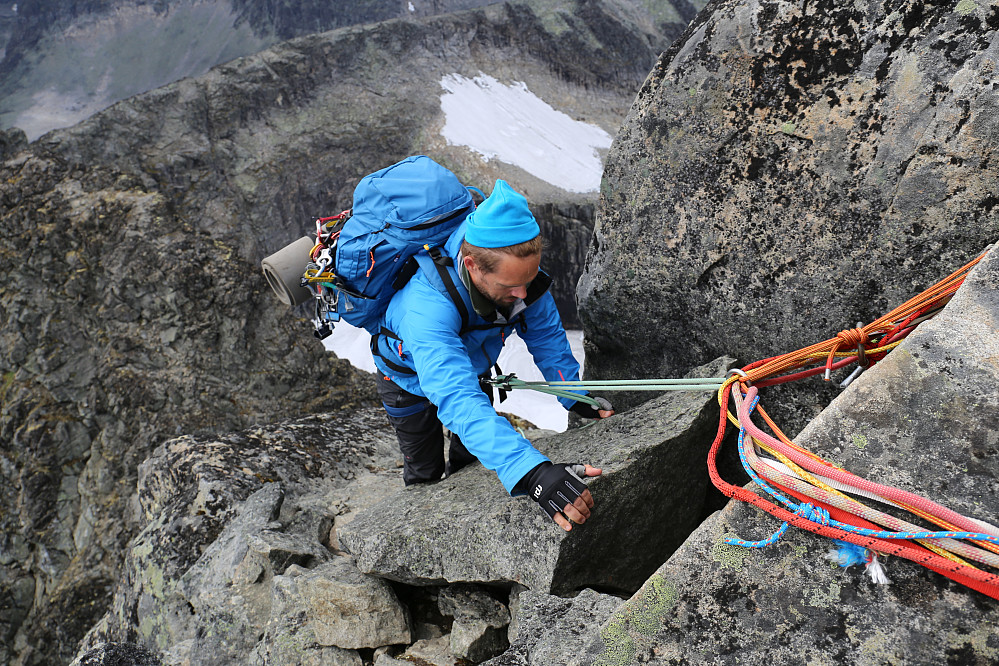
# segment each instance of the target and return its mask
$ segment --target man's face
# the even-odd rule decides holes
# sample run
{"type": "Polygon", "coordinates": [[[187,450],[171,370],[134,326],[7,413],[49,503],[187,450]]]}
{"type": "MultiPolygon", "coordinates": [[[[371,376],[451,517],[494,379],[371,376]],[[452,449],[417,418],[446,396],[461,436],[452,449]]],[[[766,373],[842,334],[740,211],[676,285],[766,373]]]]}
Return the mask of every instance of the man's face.
{"type": "Polygon", "coordinates": [[[509,307],[518,299],[526,298],[527,287],[539,273],[540,254],[521,258],[511,255],[503,255],[494,271],[490,273],[482,271],[471,256],[462,257],[473,283],[480,292],[498,306],[509,307]]]}

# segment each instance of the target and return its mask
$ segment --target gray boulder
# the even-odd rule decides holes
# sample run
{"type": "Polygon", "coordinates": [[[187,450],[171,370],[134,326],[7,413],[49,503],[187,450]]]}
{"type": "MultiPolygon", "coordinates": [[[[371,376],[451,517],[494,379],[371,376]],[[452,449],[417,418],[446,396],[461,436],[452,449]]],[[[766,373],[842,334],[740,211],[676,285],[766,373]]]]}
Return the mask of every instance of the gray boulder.
{"type": "MultiPolygon", "coordinates": [[[[698,15],[685,34],[664,53],[641,90],[607,157],[593,242],[578,293],[587,346],[587,374],[592,378],[677,376],[706,359],[726,353],[748,362],[797,349],[879,316],[962,265],[999,236],[996,193],[999,165],[992,155],[999,129],[999,107],[991,68],[999,42],[999,20],[993,6],[981,3],[938,4],[875,2],[852,4],[824,0],[802,7],[792,2],[723,0],[698,15]]],[[[810,390],[786,389],[773,410],[793,435],[836,394],[822,386],[810,390]]]]}
{"type": "MultiPolygon", "coordinates": [[[[587,523],[566,533],[556,527],[534,503],[523,497],[509,497],[492,473],[477,464],[437,483],[407,487],[396,496],[364,511],[339,532],[340,546],[355,556],[360,570],[409,584],[425,585],[453,582],[519,583],[536,591],[562,593],[587,586],[626,591],[635,590],[704,518],[710,485],[702,459],[719,417],[714,393],[673,393],[651,402],[644,410],[621,414],[556,436],[537,439],[534,444],[556,462],[587,462],[604,469],[604,475],[589,481],[597,506],[587,523]]],[[[723,377],[732,359],[720,359],[697,369],[696,376],[723,377]]]]}
{"type": "Polygon", "coordinates": [[[483,666],[579,666],[587,662],[587,650],[592,648],[602,626],[624,601],[620,598],[586,589],[574,597],[566,598],[526,590],[517,594],[516,611],[516,632],[512,623],[510,629],[510,648],[501,655],[484,662],[483,666]]]}
{"type": "MultiPolygon", "coordinates": [[[[267,483],[247,499],[238,509],[238,514],[207,548],[201,558],[177,580],[164,583],[177,586],[173,589],[177,605],[186,601],[190,609],[190,623],[171,636],[174,643],[191,640],[190,661],[194,663],[239,664],[256,645],[262,628],[268,620],[273,577],[285,569],[271,567],[270,549],[261,537],[267,530],[281,527],[277,521],[284,495],[278,483],[267,483]]],[[[289,546],[279,561],[290,560],[297,555],[301,563],[317,556],[321,561],[330,557],[317,543],[313,548],[307,540],[296,543],[289,537],[289,546]]],[[[175,610],[174,603],[153,609],[144,616],[146,639],[163,640],[166,636],[158,634],[151,621],[168,609],[175,610]]]]}
{"type": "Polygon", "coordinates": [[[504,651],[509,645],[506,633],[506,628],[510,621],[510,613],[506,605],[478,587],[466,584],[455,584],[443,589],[439,596],[439,606],[441,613],[454,619],[450,635],[450,649],[452,654],[459,658],[479,663],[504,651]]]}
{"type": "Polygon", "coordinates": [[[448,636],[443,636],[436,638],[419,640],[411,646],[396,658],[385,655],[376,663],[380,666],[395,666],[395,661],[405,665],[415,663],[421,666],[454,666],[458,663],[455,656],[450,652],[450,645],[448,636]]]}
{"type": "Polygon", "coordinates": [[[395,593],[386,581],[362,574],[349,557],[340,556],[299,578],[300,601],[304,606],[317,642],[322,645],[332,645],[346,649],[371,648],[395,644],[409,644],[411,637],[408,618],[395,593]]]}
{"type": "Polygon", "coordinates": [[[362,666],[363,661],[357,651],[321,644],[317,639],[305,608],[302,603],[303,585],[308,582],[309,570],[294,564],[286,569],[284,573],[274,576],[271,590],[270,617],[264,628],[264,635],[247,657],[247,665],[252,666],[362,666]]]}
{"type": "Polygon", "coordinates": [[[237,516],[228,523],[220,535],[209,545],[196,563],[178,579],[179,592],[190,602],[195,613],[202,612],[230,594],[233,584],[258,582],[267,570],[282,572],[292,563],[301,564],[313,559],[327,560],[331,556],[317,544],[313,546],[272,530],[281,526],[278,520],[284,495],[279,483],[266,483],[261,489],[255,492],[239,507],[237,516]],[[275,547],[271,544],[278,541],[285,542],[275,547]]]}
{"type": "Polygon", "coordinates": [[[182,437],[166,442],[140,467],[139,508],[147,523],[141,533],[126,546],[124,574],[114,593],[111,608],[86,636],[82,650],[112,642],[131,642],[161,651],[168,663],[215,664],[245,664],[250,657],[294,664],[295,660],[354,659],[335,650],[323,650],[311,628],[311,617],[299,616],[301,598],[291,605],[287,600],[289,587],[297,590],[293,573],[335,559],[328,542],[337,520],[381,496],[373,491],[353,492],[353,485],[392,487],[401,482],[395,439],[379,407],[347,415],[310,417],[213,438],[182,437]],[[364,481],[377,475],[380,485],[364,481]]]}
{"type": "MultiPolygon", "coordinates": [[[[875,585],[858,566],[843,569],[826,561],[833,542],[792,528],[774,545],[761,550],[723,544],[725,536],[762,540],[779,526],[772,517],[746,504],[734,502],[705,523],[603,627],[593,649],[593,664],[671,664],[681,660],[703,660],[721,664],[822,663],[851,664],[981,664],[994,662],[999,652],[999,602],[905,559],[889,558],[885,565],[891,584],[875,585]]],[[[920,325],[902,344],[864,374],[801,433],[796,443],[859,475],[914,492],[971,517],[995,523],[999,508],[996,432],[999,427],[999,370],[993,361],[999,353],[999,255],[992,251],[974,270],[946,308],[933,319],[920,325]]]]}

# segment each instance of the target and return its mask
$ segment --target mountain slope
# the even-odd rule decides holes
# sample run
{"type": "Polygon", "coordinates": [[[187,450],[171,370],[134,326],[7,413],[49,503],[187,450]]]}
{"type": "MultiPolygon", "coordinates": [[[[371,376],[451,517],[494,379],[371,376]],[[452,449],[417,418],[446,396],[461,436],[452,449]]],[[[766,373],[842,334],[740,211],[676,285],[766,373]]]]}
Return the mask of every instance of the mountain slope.
{"type": "MultiPolygon", "coordinates": [[[[327,30],[397,18],[418,18],[496,4],[488,0],[443,0],[403,2],[396,0],[373,0],[349,3],[314,0],[293,3],[264,0],[175,0],[170,2],[138,0],[124,2],[60,0],[46,3],[0,2],[0,128],[21,127],[31,140],[52,129],[69,126],[120,100],[188,76],[199,76],[214,65],[261,50],[280,41],[327,30]]],[[[672,2],[640,3],[620,2],[618,10],[642,21],[659,50],[686,25],[697,11],[687,0],[672,2]]],[[[555,17],[572,3],[535,1],[540,16],[555,17]]]]}

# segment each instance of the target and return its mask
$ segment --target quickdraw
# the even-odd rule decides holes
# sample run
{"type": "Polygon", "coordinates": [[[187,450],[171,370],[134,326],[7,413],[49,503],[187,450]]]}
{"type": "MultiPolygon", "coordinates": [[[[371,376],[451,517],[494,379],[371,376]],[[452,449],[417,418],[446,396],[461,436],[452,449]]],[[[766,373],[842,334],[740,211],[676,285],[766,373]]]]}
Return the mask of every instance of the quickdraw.
{"type": "Polygon", "coordinates": [[[341,291],[356,296],[333,271],[337,242],[342,228],[351,215],[351,210],[345,210],[335,216],[323,217],[316,220],[316,241],[310,253],[311,262],[307,264],[300,284],[309,290],[315,303],[314,317],[312,321],[316,337],[321,339],[327,337],[332,331],[330,322],[337,322],[340,318],[337,312],[337,308],[341,291]]]}

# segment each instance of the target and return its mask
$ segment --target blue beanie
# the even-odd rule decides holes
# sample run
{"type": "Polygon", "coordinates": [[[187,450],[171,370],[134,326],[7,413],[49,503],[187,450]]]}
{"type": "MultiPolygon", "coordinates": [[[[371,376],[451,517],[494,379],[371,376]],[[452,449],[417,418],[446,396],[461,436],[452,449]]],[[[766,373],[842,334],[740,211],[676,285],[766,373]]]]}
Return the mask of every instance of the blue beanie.
{"type": "Polygon", "coordinates": [[[529,209],[526,198],[514,190],[503,180],[497,180],[491,195],[480,204],[467,218],[465,240],[472,245],[485,248],[507,247],[531,240],[540,234],[540,228],[529,209]]]}

